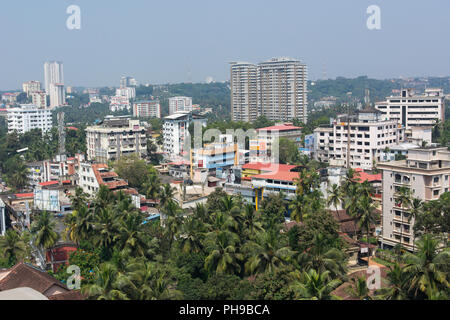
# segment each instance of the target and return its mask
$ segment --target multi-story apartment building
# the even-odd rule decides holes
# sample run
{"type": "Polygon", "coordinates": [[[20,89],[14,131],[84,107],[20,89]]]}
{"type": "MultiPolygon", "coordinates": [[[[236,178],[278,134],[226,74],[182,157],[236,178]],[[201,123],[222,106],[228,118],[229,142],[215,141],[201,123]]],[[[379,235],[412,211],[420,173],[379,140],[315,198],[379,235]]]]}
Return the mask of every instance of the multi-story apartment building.
{"type": "Polygon", "coordinates": [[[307,121],[307,67],[298,60],[289,58],[274,58],[259,64],[258,89],[258,96],[260,113],[271,120],[289,121],[295,118],[302,120],[305,124],[307,121]]]}
{"type": "Polygon", "coordinates": [[[136,96],[136,91],[135,87],[122,87],[116,89],[116,96],[120,96],[125,97],[128,99],[134,99],[136,96]]]}
{"type": "Polygon", "coordinates": [[[400,96],[391,96],[386,98],[386,101],[376,103],[375,108],[382,112],[385,119],[398,120],[400,124],[407,128],[414,127],[422,127],[433,126],[437,120],[444,122],[445,118],[445,97],[442,89],[428,88],[422,95],[416,95],[412,89],[402,89],[400,96]]]}
{"type": "Polygon", "coordinates": [[[37,128],[41,129],[43,133],[49,131],[52,127],[52,115],[50,110],[40,109],[35,106],[31,104],[26,105],[21,105],[20,107],[7,109],[7,114],[8,132],[10,133],[16,131],[19,133],[24,133],[37,128]]]}
{"type": "Polygon", "coordinates": [[[378,164],[377,168],[382,170],[382,204],[383,208],[382,223],[382,241],[383,247],[391,247],[400,244],[409,250],[413,250],[414,234],[413,236],[414,217],[410,217],[410,211],[408,205],[402,205],[398,198],[398,192],[400,187],[404,187],[410,190],[412,197],[424,201],[437,200],[444,192],[448,192],[450,187],[450,152],[446,148],[432,147],[409,150],[406,160],[387,162],[378,164]]]}
{"type": "Polygon", "coordinates": [[[37,91],[31,93],[32,100],[32,104],[39,108],[46,108],[47,106],[47,97],[44,91],[37,91]]]}
{"type": "Polygon", "coordinates": [[[112,96],[110,99],[110,103],[109,107],[110,111],[114,112],[119,111],[125,110],[125,109],[129,110],[131,108],[130,103],[128,98],[124,96],[112,96]]]}
{"type": "Polygon", "coordinates": [[[291,123],[287,123],[279,125],[257,129],[258,138],[250,140],[250,162],[262,162],[264,163],[269,162],[278,163],[278,154],[279,146],[275,145],[281,137],[294,141],[299,149],[301,145],[302,127],[293,126],[291,123]]]}
{"type": "Polygon", "coordinates": [[[93,160],[104,163],[110,160],[115,160],[125,155],[137,154],[140,158],[147,154],[147,145],[146,128],[140,125],[139,120],[132,120],[125,116],[117,117],[107,116],[100,125],[90,126],[86,128],[87,136],[87,152],[88,160],[93,160]]]}
{"type": "Polygon", "coordinates": [[[23,82],[22,88],[23,86],[23,93],[24,91],[27,95],[28,98],[32,93],[37,92],[41,90],[41,85],[39,81],[29,81],[24,83],[23,82]]]}
{"type": "Polygon", "coordinates": [[[206,119],[197,117],[188,112],[182,112],[167,116],[164,118],[163,131],[164,144],[163,145],[163,150],[167,155],[173,159],[175,157],[188,155],[186,153],[190,147],[189,134],[188,130],[190,123],[198,122],[202,127],[206,126],[206,119]]]}
{"type": "Polygon", "coordinates": [[[295,118],[301,119],[305,124],[307,120],[307,67],[298,60],[290,58],[274,58],[256,65],[245,62],[231,62],[231,107],[232,119],[235,121],[254,121],[258,116],[263,115],[272,120],[289,121],[295,118]]]}
{"type": "Polygon", "coordinates": [[[257,91],[258,83],[257,79],[258,73],[258,68],[255,64],[244,62],[232,62],[230,70],[231,76],[230,87],[231,85],[231,115],[233,121],[239,121],[252,122],[256,120],[259,114],[258,109],[258,89],[257,91]]]}
{"type": "Polygon", "coordinates": [[[52,109],[56,107],[62,106],[66,104],[65,96],[65,92],[64,85],[61,83],[50,83],[50,87],[49,91],[50,97],[50,108],[52,109]]]}
{"type": "Polygon", "coordinates": [[[399,143],[404,141],[404,128],[398,124],[397,120],[382,120],[380,113],[375,110],[364,110],[355,115],[350,115],[350,130],[347,124],[347,115],[342,115],[335,119],[330,119],[331,125],[327,127],[319,127],[314,130],[314,158],[319,161],[323,162],[327,162],[333,165],[347,167],[347,157],[349,154],[349,166],[352,168],[361,168],[365,170],[372,170],[374,163],[382,162],[382,151],[399,143]],[[349,139],[350,138],[350,152],[347,154],[349,139]],[[350,131],[350,137],[348,137],[349,131],[350,131]]]}
{"type": "Polygon", "coordinates": [[[178,97],[173,97],[169,98],[169,115],[171,115],[178,112],[184,112],[184,111],[188,112],[192,111],[192,106],[193,108],[192,102],[192,98],[190,97],[176,96],[178,97]]]}
{"type": "Polygon", "coordinates": [[[135,87],[137,86],[137,82],[134,77],[126,76],[122,76],[120,81],[120,85],[122,88],[129,87],[135,87]]]}
{"type": "Polygon", "coordinates": [[[239,151],[238,144],[233,142],[233,135],[219,135],[219,141],[207,144],[202,148],[196,149],[191,150],[192,154],[191,161],[191,167],[206,168],[210,170],[229,168],[232,166],[238,165],[239,161],[239,151]]]}
{"type": "Polygon", "coordinates": [[[109,189],[114,192],[122,191],[127,194],[134,195],[138,194],[137,190],[128,186],[128,182],[118,177],[117,173],[109,169],[108,165],[103,163],[98,163],[82,162],[77,169],[77,185],[82,188],[84,192],[91,196],[95,196],[99,189],[101,185],[105,185],[109,189]]]}
{"type": "Polygon", "coordinates": [[[159,100],[155,100],[153,101],[139,101],[134,103],[133,106],[133,116],[136,117],[152,117],[161,118],[161,111],[160,104],[159,100]]]}
{"type": "Polygon", "coordinates": [[[61,62],[53,61],[51,62],[46,62],[45,61],[44,66],[45,90],[47,95],[48,95],[52,94],[50,93],[51,87],[50,89],[50,84],[64,84],[63,67],[63,63],[61,62]]]}

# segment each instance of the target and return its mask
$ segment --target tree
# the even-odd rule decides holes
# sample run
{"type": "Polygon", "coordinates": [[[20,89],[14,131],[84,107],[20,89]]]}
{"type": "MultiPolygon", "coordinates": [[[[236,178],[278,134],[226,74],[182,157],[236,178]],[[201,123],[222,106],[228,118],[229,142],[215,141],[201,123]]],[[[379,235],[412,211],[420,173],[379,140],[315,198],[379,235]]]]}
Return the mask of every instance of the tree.
{"type": "Polygon", "coordinates": [[[341,190],[340,190],[338,185],[337,184],[333,184],[331,187],[331,189],[329,191],[329,195],[327,200],[327,204],[329,207],[334,206],[335,208],[336,215],[340,221],[337,208],[341,201],[341,190]]]}
{"type": "Polygon", "coordinates": [[[320,273],[311,268],[308,272],[304,271],[298,276],[296,281],[292,284],[292,288],[294,291],[295,299],[306,300],[333,300],[340,299],[336,296],[331,294],[333,290],[337,288],[343,281],[336,279],[331,279],[329,270],[322,273],[320,273]]]}
{"type": "Polygon", "coordinates": [[[156,170],[151,166],[146,164],[145,160],[141,159],[135,154],[128,156],[124,156],[115,162],[113,166],[117,174],[122,178],[128,181],[129,185],[138,189],[141,191],[143,190],[143,186],[149,177],[151,173],[157,174],[156,170]]]}
{"type": "Polygon", "coordinates": [[[332,245],[336,245],[320,233],[319,233],[314,236],[313,243],[310,247],[299,255],[297,260],[300,267],[305,269],[306,271],[313,269],[319,272],[323,272],[328,271],[333,279],[334,278],[340,277],[345,275],[347,271],[347,256],[341,251],[332,245]]]}
{"type": "Polygon", "coordinates": [[[279,157],[278,162],[281,164],[294,164],[300,160],[300,154],[297,146],[294,141],[283,137],[278,139],[279,140],[274,143],[278,143],[279,153],[279,157]]]}
{"type": "Polygon", "coordinates": [[[278,236],[274,231],[260,234],[255,242],[252,241],[248,243],[250,257],[245,265],[245,269],[248,274],[263,273],[269,272],[270,273],[275,273],[280,267],[284,265],[286,261],[293,253],[289,248],[281,245],[278,238],[278,236]]]}
{"type": "Polygon", "coordinates": [[[242,253],[239,253],[236,245],[239,241],[238,237],[234,234],[230,232],[221,231],[218,235],[214,237],[213,244],[213,249],[207,257],[204,265],[206,270],[208,270],[210,274],[216,273],[219,274],[232,274],[239,273],[241,270],[240,262],[242,261],[244,257],[242,253]]]}
{"type": "Polygon", "coordinates": [[[0,237],[0,251],[3,258],[7,259],[8,263],[8,268],[13,266],[19,261],[23,260],[27,253],[27,245],[21,238],[17,233],[17,232],[11,229],[8,229],[4,236],[0,237]]]}
{"type": "Polygon", "coordinates": [[[370,232],[372,226],[376,224],[378,215],[376,213],[376,206],[373,201],[369,196],[365,195],[361,196],[357,203],[357,208],[354,216],[357,220],[357,222],[361,229],[361,233],[365,228],[367,237],[367,241],[369,244],[370,232]]]}
{"type": "Polygon", "coordinates": [[[372,298],[370,294],[370,291],[367,286],[367,282],[365,278],[363,277],[360,277],[356,278],[352,278],[351,280],[352,284],[348,287],[347,286],[346,291],[354,298],[356,298],[360,300],[372,300],[372,298]]]}
{"type": "Polygon", "coordinates": [[[96,276],[93,284],[87,284],[82,287],[82,293],[88,295],[90,299],[103,300],[127,300],[129,299],[125,293],[120,290],[117,284],[117,280],[120,276],[116,267],[111,263],[104,263],[97,267],[96,266],[95,271],[96,276]]]}
{"type": "Polygon", "coordinates": [[[439,252],[439,241],[431,235],[425,234],[418,242],[418,252],[414,254],[407,252],[403,258],[406,264],[403,269],[408,276],[408,292],[412,297],[422,299],[427,298],[429,299],[440,291],[448,292],[450,288],[448,271],[448,267],[450,264],[450,250],[447,248],[439,252]]]}
{"type": "MultiPolygon", "coordinates": [[[[36,220],[32,223],[31,228],[31,232],[34,237],[34,244],[38,247],[45,249],[49,249],[55,245],[59,238],[59,234],[55,230],[56,226],[55,222],[49,211],[42,211],[38,216],[36,220]]],[[[51,264],[53,264],[53,254],[50,249],[51,260],[51,264]]]]}
{"type": "Polygon", "coordinates": [[[91,210],[88,209],[85,204],[81,205],[81,204],[76,206],[77,208],[71,213],[66,216],[65,221],[66,226],[65,233],[66,237],[77,244],[84,240],[89,240],[94,234],[94,217],[91,210]]]}
{"type": "Polygon", "coordinates": [[[389,300],[405,300],[408,298],[406,285],[407,283],[407,274],[404,272],[402,267],[397,263],[393,266],[389,266],[389,270],[387,273],[387,283],[386,287],[380,289],[375,292],[376,299],[389,300]]]}

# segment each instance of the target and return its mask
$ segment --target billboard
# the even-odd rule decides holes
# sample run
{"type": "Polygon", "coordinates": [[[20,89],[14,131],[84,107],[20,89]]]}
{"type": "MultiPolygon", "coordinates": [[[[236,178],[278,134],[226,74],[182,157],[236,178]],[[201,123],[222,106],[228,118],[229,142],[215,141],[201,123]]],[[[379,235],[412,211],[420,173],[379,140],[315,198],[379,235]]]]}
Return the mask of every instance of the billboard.
{"type": "Polygon", "coordinates": [[[57,190],[35,190],[34,193],[34,208],[37,210],[56,212],[60,212],[59,191],[57,190]]]}

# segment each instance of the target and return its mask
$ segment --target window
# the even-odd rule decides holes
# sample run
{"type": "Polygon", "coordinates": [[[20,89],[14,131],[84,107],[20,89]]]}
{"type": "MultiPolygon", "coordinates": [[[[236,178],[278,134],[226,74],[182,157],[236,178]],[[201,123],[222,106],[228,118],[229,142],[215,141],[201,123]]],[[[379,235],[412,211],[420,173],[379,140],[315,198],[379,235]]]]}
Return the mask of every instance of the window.
{"type": "Polygon", "coordinates": [[[434,196],[438,196],[439,194],[439,190],[434,190],[433,193],[434,196]]]}

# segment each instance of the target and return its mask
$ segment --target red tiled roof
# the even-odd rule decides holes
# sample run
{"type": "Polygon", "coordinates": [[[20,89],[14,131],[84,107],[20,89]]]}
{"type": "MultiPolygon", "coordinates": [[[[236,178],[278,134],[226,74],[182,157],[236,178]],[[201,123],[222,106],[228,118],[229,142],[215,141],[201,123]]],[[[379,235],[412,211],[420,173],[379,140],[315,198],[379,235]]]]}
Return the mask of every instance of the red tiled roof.
{"type": "Polygon", "coordinates": [[[78,129],[78,128],[71,126],[67,127],[66,128],[68,129],[77,131],[78,129]]]}
{"type": "Polygon", "coordinates": [[[294,126],[290,124],[285,124],[287,125],[279,125],[266,127],[257,129],[257,131],[279,131],[296,130],[300,130],[303,128],[295,126],[294,126]]]}
{"type": "Polygon", "coordinates": [[[34,193],[19,193],[14,195],[18,198],[26,198],[30,197],[30,198],[34,197],[34,193]]]}
{"type": "Polygon", "coordinates": [[[177,161],[168,163],[168,165],[190,165],[190,161],[184,160],[180,161],[177,161]]]}
{"type": "Polygon", "coordinates": [[[276,180],[293,182],[295,180],[299,178],[299,173],[297,172],[283,171],[279,171],[277,172],[273,172],[265,174],[261,174],[252,176],[252,179],[272,179],[276,180]]]}
{"type": "Polygon", "coordinates": [[[270,163],[261,163],[258,162],[254,163],[248,163],[243,165],[241,169],[258,170],[263,170],[271,172],[278,171],[289,171],[296,167],[295,165],[278,164],[270,163]]]}
{"type": "MultiPolygon", "coordinates": [[[[59,181],[46,181],[48,182],[43,182],[39,183],[39,185],[44,186],[56,185],[59,184],[59,181]]],[[[61,182],[64,184],[69,184],[72,182],[69,180],[65,180],[61,182]]]]}
{"type": "Polygon", "coordinates": [[[49,300],[85,300],[86,297],[83,296],[79,290],[72,290],[67,292],[55,295],[49,297],[49,300]]]}
{"type": "Polygon", "coordinates": [[[38,269],[30,265],[23,263],[19,263],[10,269],[8,274],[0,281],[0,291],[18,288],[21,287],[29,287],[45,295],[50,288],[54,286],[58,286],[61,291],[68,291],[69,289],[63,284],[56,279],[49,275],[47,272],[38,270],[38,269]]]}
{"type": "Polygon", "coordinates": [[[365,181],[372,182],[376,181],[380,181],[382,180],[382,176],[381,173],[377,174],[370,174],[366,172],[359,168],[357,168],[354,177],[357,182],[361,183],[365,181]]]}

